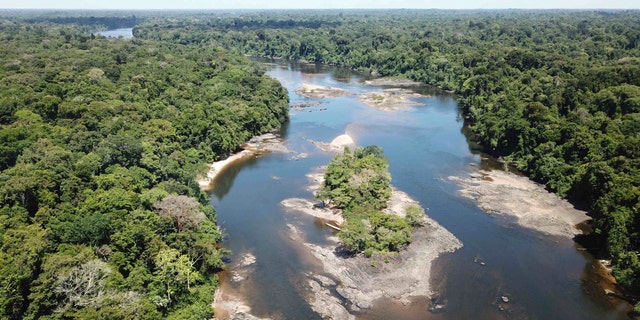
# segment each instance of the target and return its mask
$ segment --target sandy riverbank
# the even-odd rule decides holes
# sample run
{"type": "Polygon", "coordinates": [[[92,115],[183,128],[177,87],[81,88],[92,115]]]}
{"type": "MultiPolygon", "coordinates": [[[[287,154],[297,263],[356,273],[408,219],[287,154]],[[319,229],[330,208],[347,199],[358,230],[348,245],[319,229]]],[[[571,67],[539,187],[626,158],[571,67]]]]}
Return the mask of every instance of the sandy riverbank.
{"type": "Polygon", "coordinates": [[[449,177],[448,179],[461,186],[460,193],[465,197],[476,200],[480,208],[487,213],[514,219],[518,225],[552,235],[567,237],[573,237],[581,232],[576,228],[577,224],[589,219],[585,211],[577,210],[567,201],[552,193],[545,190],[544,186],[534,182],[525,177],[508,172],[499,170],[486,171],[480,170],[461,177],[449,177]]]}
{"type": "Polygon", "coordinates": [[[339,88],[335,87],[323,86],[311,84],[303,84],[301,87],[295,90],[295,93],[303,97],[316,99],[323,98],[327,98],[340,97],[349,95],[353,95],[353,93],[349,91],[339,88]]]}
{"type": "Polygon", "coordinates": [[[213,188],[213,184],[218,174],[231,164],[241,159],[259,154],[262,154],[270,152],[277,152],[292,153],[284,144],[282,140],[276,135],[272,133],[269,133],[254,137],[241,147],[243,150],[232,155],[223,160],[217,161],[209,165],[209,170],[205,176],[196,180],[202,190],[209,190],[213,188]]]}
{"type": "MultiPolygon", "coordinates": [[[[302,243],[307,249],[321,264],[324,274],[308,274],[308,288],[311,293],[307,298],[313,310],[319,313],[323,318],[334,319],[350,319],[360,310],[374,308],[374,302],[381,300],[400,301],[403,305],[410,304],[411,298],[418,297],[430,297],[432,294],[429,283],[430,279],[431,264],[437,257],[446,252],[452,252],[461,247],[462,243],[456,237],[433,220],[425,215],[424,219],[425,227],[415,229],[411,244],[398,254],[387,257],[375,256],[369,259],[361,255],[347,256],[339,250],[338,238],[330,237],[330,244],[324,246],[303,242],[304,235],[296,235],[296,242],[302,243]],[[337,292],[337,296],[331,292],[337,292]]],[[[335,213],[328,209],[314,208],[312,201],[301,199],[287,199],[282,202],[289,212],[299,212],[323,219],[333,220],[335,213]]],[[[409,206],[419,206],[418,202],[412,199],[405,193],[394,189],[385,211],[390,214],[404,215],[405,209],[409,206]]],[[[318,169],[308,176],[311,182],[308,189],[316,190],[321,183],[322,170],[318,169]]],[[[299,232],[297,228],[290,228],[292,233],[299,232]]]]}

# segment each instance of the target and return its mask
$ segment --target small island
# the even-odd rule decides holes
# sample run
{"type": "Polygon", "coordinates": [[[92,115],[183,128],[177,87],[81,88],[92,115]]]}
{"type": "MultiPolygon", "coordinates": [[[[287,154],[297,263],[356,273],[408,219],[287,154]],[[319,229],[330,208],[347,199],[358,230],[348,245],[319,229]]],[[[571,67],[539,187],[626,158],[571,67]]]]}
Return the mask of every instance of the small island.
{"type": "Polygon", "coordinates": [[[424,97],[420,94],[407,89],[397,88],[388,88],[378,92],[371,92],[361,95],[358,100],[369,107],[384,111],[395,111],[405,107],[418,105],[420,104],[410,99],[415,98],[424,97]]]}
{"type": "Polygon", "coordinates": [[[308,273],[308,293],[307,299],[312,309],[325,318],[354,319],[354,314],[365,309],[375,309],[377,301],[392,300],[407,305],[418,299],[433,296],[429,286],[431,264],[440,254],[457,250],[463,245],[454,235],[427,216],[418,202],[410,198],[407,194],[392,187],[388,161],[378,146],[359,147],[352,151],[348,148],[336,156],[322,171],[308,176],[317,184],[308,187],[314,191],[317,204],[305,199],[286,199],[281,203],[289,211],[305,213],[322,220],[337,232],[337,237],[330,237],[330,245],[305,244],[304,236],[296,227],[290,226],[294,242],[299,243],[317,259],[322,266],[323,273],[308,273]],[[340,297],[333,295],[334,289],[340,297]]]}
{"type": "Polygon", "coordinates": [[[380,147],[374,146],[356,148],[353,152],[346,148],[343,154],[339,154],[330,162],[324,175],[324,184],[315,194],[316,198],[321,201],[320,207],[329,206],[340,211],[344,221],[341,226],[337,226],[338,234],[343,250],[353,254],[363,253],[370,258],[375,252],[384,255],[399,251],[411,242],[414,227],[423,226],[424,211],[420,208],[414,206],[410,207],[404,212],[392,212],[388,214],[382,211],[386,206],[392,194],[391,177],[388,171],[388,162],[380,147]]]}
{"type": "Polygon", "coordinates": [[[343,96],[352,95],[353,93],[349,91],[339,88],[335,87],[323,86],[311,84],[303,84],[299,89],[295,90],[295,93],[301,96],[314,99],[342,97],[343,96]]]}

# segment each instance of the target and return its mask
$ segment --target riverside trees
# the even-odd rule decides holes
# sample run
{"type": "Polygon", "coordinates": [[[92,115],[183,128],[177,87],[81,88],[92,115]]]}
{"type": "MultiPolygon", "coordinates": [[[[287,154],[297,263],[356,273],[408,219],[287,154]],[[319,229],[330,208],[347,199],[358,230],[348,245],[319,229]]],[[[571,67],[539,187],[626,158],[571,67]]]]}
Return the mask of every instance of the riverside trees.
{"type": "Polygon", "coordinates": [[[1,319],[98,319],[157,319],[165,317],[200,319],[211,317],[213,311],[210,305],[216,285],[215,270],[221,266],[224,250],[217,246],[223,235],[216,224],[215,210],[208,203],[208,197],[199,190],[194,178],[206,170],[206,163],[224,156],[254,135],[277,129],[287,119],[288,101],[286,90],[250,61],[212,46],[180,45],[139,39],[118,40],[92,36],[77,26],[45,22],[25,23],[19,15],[10,15],[0,22],[0,167],[0,315],[1,319]]]}

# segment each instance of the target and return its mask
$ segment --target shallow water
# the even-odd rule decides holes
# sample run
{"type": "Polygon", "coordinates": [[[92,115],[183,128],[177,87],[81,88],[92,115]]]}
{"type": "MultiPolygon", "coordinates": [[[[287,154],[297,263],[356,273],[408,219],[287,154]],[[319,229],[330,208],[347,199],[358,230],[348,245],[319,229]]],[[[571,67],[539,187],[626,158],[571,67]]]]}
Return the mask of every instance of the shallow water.
{"type": "Polygon", "coordinates": [[[133,38],[133,28],[118,28],[120,29],[116,29],[98,32],[95,34],[100,35],[107,37],[110,37],[117,38],[121,37],[126,39],[133,38]]]}
{"type": "Polygon", "coordinates": [[[552,237],[518,227],[510,221],[489,216],[477,208],[472,201],[460,196],[456,185],[446,179],[450,175],[462,175],[488,165],[485,157],[471,151],[467,139],[462,132],[463,122],[454,96],[429,87],[414,88],[427,96],[415,99],[421,104],[390,113],[370,108],[358,102],[357,95],[382,88],[361,84],[362,77],[347,70],[312,64],[278,63],[269,64],[269,75],[277,79],[288,89],[292,103],[317,101],[298,96],[293,91],[305,83],[337,87],[357,93],[352,96],[322,99],[320,105],[299,111],[291,110],[291,120],[281,132],[292,154],[273,153],[240,161],[220,174],[211,195],[218,214],[218,222],[229,236],[223,245],[234,252],[229,258],[229,265],[233,265],[243,253],[250,252],[256,256],[257,263],[247,280],[236,284],[227,277],[222,278],[226,285],[241,289],[254,314],[279,319],[320,319],[305,302],[305,272],[318,271],[318,266],[289,236],[288,223],[304,231],[309,242],[323,243],[332,231],[310,217],[286,213],[279,204],[283,199],[293,197],[313,198],[306,188],[308,181],[305,175],[317,167],[328,163],[332,155],[318,150],[309,140],[329,142],[335,137],[346,132],[361,146],[376,144],[382,147],[389,160],[393,185],[406,192],[428,209],[428,214],[462,241],[465,247],[452,254],[446,254],[434,262],[431,290],[438,292],[435,300],[447,306],[442,312],[429,313],[430,300],[418,299],[410,307],[387,301],[380,301],[374,310],[358,314],[358,318],[373,319],[625,319],[629,306],[615,298],[605,296],[597,284],[601,279],[595,271],[593,258],[579,248],[569,239],[552,237]],[[291,160],[294,155],[305,152],[310,155],[305,159],[291,160]],[[502,302],[502,295],[510,298],[508,303],[502,302]]]}

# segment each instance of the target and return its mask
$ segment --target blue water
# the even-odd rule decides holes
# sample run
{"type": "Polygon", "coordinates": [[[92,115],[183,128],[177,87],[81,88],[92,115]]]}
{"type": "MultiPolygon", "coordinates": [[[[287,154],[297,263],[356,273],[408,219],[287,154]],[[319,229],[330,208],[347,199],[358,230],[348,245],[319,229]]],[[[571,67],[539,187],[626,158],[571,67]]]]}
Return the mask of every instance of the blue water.
{"type": "Polygon", "coordinates": [[[305,188],[308,183],[306,175],[316,167],[327,164],[332,155],[318,150],[309,140],[329,142],[338,135],[349,133],[359,146],[380,145],[389,159],[393,185],[419,201],[432,217],[462,241],[465,247],[437,260],[432,271],[432,289],[438,293],[439,301],[446,302],[447,308],[441,313],[430,313],[426,302],[406,307],[399,307],[381,302],[381,307],[357,316],[366,319],[625,319],[628,306],[616,299],[604,297],[592,280],[593,258],[578,249],[572,240],[546,236],[537,232],[520,228],[507,220],[494,218],[479,210],[473,202],[459,195],[457,186],[446,177],[466,174],[486,165],[481,155],[471,151],[467,139],[462,132],[463,122],[454,96],[428,87],[415,88],[427,96],[416,99],[421,104],[390,112],[373,109],[358,102],[357,95],[382,88],[361,84],[362,76],[343,70],[311,64],[296,65],[271,63],[269,75],[277,79],[288,89],[292,103],[317,101],[298,96],[293,92],[304,83],[338,87],[354,92],[354,96],[320,99],[322,104],[299,111],[291,109],[291,119],[282,132],[287,145],[295,154],[273,153],[239,162],[221,175],[212,194],[212,204],[217,208],[218,222],[229,236],[223,245],[235,252],[228,258],[231,266],[243,254],[251,251],[257,258],[255,270],[248,279],[240,283],[233,283],[223,274],[222,281],[241,292],[248,301],[253,313],[278,319],[320,319],[305,303],[305,272],[318,270],[317,264],[289,238],[288,223],[304,230],[308,241],[321,243],[333,232],[309,217],[287,214],[279,204],[283,199],[293,197],[313,198],[305,188]],[[498,300],[503,295],[510,296],[510,302],[502,309],[498,300]],[[290,157],[303,152],[309,153],[309,158],[293,161],[290,157]]]}
{"type": "Polygon", "coordinates": [[[133,38],[133,28],[119,28],[121,29],[116,29],[99,32],[95,33],[98,35],[101,35],[106,37],[110,37],[117,38],[121,37],[126,39],[133,38]]]}

